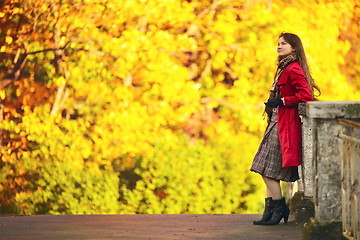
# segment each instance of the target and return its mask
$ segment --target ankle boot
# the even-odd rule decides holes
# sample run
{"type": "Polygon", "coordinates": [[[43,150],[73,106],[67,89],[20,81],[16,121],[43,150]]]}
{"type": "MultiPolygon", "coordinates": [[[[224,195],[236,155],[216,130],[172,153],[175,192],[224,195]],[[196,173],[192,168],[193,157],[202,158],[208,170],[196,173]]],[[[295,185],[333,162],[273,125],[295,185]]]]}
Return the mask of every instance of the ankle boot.
{"type": "Polygon", "coordinates": [[[265,198],[265,208],[261,220],[257,221],[253,221],[253,224],[256,225],[262,225],[266,222],[271,219],[273,212],[273,207],[274,209],[273,202],[273,201],[271,197],[267,197],[269,198],[265,198]]]}
{"type": "Polygon", "coordinates": [[[287,223],[290,211],[288,207],[285,202],[285,198],[284,198],[277,200],[273,200],[274,207],[274,211],[272,215],[271,219],[264,223],[263,225],[277,225],[284,217],[284,221],[285,225],[287,223]]]}

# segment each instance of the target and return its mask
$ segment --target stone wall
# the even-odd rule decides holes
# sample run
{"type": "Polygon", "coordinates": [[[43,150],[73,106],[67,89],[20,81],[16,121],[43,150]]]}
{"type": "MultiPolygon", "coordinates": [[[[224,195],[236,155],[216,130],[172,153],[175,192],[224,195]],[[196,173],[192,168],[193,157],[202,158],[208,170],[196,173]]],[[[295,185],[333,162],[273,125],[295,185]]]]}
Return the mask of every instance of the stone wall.
{"type": "Polygon", "coordinates": [[[303,159],[300,174],[299,189],[303,189],[305,197],[312,197],[315,205],[315,219],[322,224],[341,221],[341,174],[340,145],[341,141],[338,136],[341,127],[337,119],[339,118],[356,119],[360,119],[360,101],[317,101],[299,104],[299,111],[302,121],[303,146],[302,159],[303,159]]]}

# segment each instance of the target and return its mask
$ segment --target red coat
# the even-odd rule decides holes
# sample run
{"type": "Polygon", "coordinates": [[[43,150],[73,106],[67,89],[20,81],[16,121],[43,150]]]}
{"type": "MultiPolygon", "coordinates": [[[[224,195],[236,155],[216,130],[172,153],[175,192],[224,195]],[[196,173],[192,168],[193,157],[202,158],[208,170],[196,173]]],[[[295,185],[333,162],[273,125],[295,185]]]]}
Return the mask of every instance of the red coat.
{"type": "Polygon", "coordinates": [[[285,69],[277,84],[278,88],[279,88],[281,97],[284,98],[285,105],[278,108],[278,127],[280,143],[282,154],[282,167],[297,166],[301,164],[301,124],[297,106],[299,102],[311,101],[312,99],[311,92],[309,88],[303,71],[298,62],[293,62],[285,69]]]}

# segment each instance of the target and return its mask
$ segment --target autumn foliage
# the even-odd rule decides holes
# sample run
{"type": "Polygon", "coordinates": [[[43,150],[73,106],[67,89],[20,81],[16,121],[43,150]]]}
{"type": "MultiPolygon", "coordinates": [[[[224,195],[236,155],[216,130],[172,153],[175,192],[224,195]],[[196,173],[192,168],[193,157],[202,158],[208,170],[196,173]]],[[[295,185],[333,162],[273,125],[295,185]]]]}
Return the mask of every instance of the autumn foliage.
{"type": "Polygon", "coordinates": [[[258,213],[263,199],[264,187],[259,176],[248,171],[266,124],[262,114],[275,69],[277,36],[283,31],[297,33],[303,41],[313,77],[322,90],[321,100],[360,100],[359,29],[360,6],[357,0],[275,1],[216,0],[212,1],[194,0],[7,0],[0,2],[0,108],[1,131],[0,150],[0,212],[15,214],[173,213],[258,213]]]}

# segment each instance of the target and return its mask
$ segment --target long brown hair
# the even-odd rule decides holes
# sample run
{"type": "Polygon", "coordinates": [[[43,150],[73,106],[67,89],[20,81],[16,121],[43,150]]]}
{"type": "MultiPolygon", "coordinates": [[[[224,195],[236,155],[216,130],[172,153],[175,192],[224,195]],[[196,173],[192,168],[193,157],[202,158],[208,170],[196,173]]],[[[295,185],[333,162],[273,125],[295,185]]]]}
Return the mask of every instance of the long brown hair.
{"type": "MultiPolygon", "coordinates": [[[[314,88],[318,91],[318,95],[316,96],[320,96],[321,94],[320,88],[315,84],[314,80],[311,75],[310,72],[306,57],[302,43],[300,39],[297,35],[290,33],[284,32],[280,34],[279,38],[279,40],[282,36],[286,42],[290,44],[295,51],[297,60],[303,71],[305,75],[309,88],[310,88],[313,100],[315,99],[314,92],[314,88]]],[[[280,58],[278,58],[279,62],[280,58]]]]}

